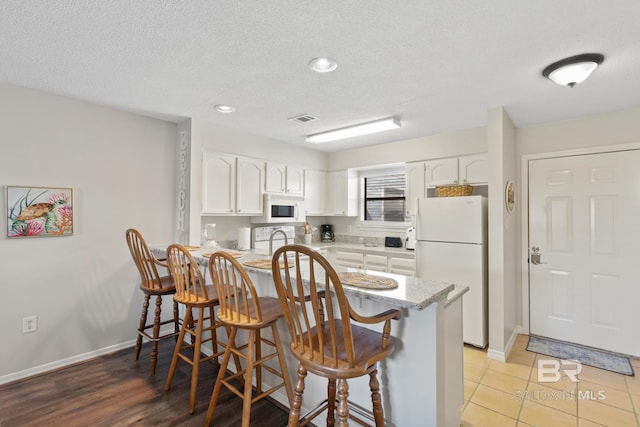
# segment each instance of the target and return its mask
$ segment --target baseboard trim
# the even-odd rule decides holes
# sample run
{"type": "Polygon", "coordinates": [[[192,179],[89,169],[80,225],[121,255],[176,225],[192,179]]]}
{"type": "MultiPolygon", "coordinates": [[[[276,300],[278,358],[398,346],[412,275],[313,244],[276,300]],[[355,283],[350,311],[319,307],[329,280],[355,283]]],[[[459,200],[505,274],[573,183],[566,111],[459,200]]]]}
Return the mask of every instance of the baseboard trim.
{"type": "Polygon", "coordinates": [[[517,337],[519,333],[519,328],[515,328],[512,333],[505,347],[504,351],[501,351],[489,348],[487,352],[487,356],[488,358],[502,362],[506,362],[507,359],[511,351],[517,337]]]}
{"type": "Polygon", "coordinates": [[[77,363],[82,362],[123,349],[135,346],[135,340],[129,341],[74,356],[24,370],[5,375],[0,377],[0,385],[23,379],[47,372],[52,370],[66,367],[77,363]]]}

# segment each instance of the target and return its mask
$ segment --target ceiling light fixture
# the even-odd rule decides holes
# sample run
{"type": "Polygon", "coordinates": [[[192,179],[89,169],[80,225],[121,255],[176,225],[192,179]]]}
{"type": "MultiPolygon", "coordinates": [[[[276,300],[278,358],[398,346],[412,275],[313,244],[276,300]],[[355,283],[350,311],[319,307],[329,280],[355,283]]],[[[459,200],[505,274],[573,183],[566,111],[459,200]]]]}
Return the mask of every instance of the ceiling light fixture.
{"type": "Polygon", "coordinates": [[[401,122],[392,117],[384,119],[360,124],[334,130],[319,133],[307,136],[306,141],[310,143],[320,143],[332,141],[384,131],[399,128],[401,127],[401,122]]]}
{"type": "Polygon", "coordinates": [[[331,58],[325,57],[319,57],[313,59],[309,61],[309,65],[310,69],[316,72],[321,73],[326,73],[334,71],[337,67],[337,62],[331,58]]]}
{"type": "Polygon", "coordinates": [[[603,55],[595,53],[588,53],[574,56],[560,60],[546,67],[542,72],[543,76],[548,78],[558,84],[563,86],[567,86],[573,88],[576,84],[580,83],[586,79],[604,59],[603,55]]]}
{"type": "Polygon", "coordinates": [[[219,104],[217,105],[215,105],[216,112],[217,111],[221,113],[230,113],[235,112],[235,108],[231,106],[219,104]]]}

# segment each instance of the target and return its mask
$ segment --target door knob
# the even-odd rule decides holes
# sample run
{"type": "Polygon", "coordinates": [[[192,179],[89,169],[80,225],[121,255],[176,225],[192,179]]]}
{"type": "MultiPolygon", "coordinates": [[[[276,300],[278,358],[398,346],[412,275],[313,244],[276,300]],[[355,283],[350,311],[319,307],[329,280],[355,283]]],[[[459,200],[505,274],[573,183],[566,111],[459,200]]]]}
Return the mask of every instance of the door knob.
{"type": "Polygon", "coordinates": [[[531,264],[536,265],[542,264],[546,264],[546,262],[541,262],[541,255],[539,247],[535,246],[534,245],[531,249],[530,260],[531,264]]]}

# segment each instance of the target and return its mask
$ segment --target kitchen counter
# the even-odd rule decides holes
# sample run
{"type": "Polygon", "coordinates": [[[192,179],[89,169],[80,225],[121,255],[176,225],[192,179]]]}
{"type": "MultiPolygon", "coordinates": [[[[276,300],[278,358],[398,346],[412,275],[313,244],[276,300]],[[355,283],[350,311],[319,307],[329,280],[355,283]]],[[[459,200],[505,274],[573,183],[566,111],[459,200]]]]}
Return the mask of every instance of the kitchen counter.
{"type": "MultiPolygon", "coordinates": [[[[355,310],[365,316],[379,313],[392,308],[400,308],[403,318],[392,322],[391,334],[398,340],[395,351],[379,365],[379,378],[383,400],[385,425],[393,427],[460,426],[460,410],[463,403],[462,322],[462,296],[468,288],[453,284],[386,273],[369,272],[373,274],[392,278],[398,281],[399,287],[389,290],[371,290],[344,285],[345,292],[355,310]]],[[[326,380],[310,374],[306,381],[302,414],[326,397],[326,380]]],[[[260,295],[277,297],[271,270],[244,266],[260,295]]],[[[349,380],[349,400],[365,408],[371,408],[368,376],[349,380]]],[[[268,253],[262,250],[243,251],[240,262],[269,258],[268,253]]],[[[290,353],[286,357],[290,378],[296,378],[297,362],[290,353]]],[[[208,265],[208,259],[200,254],[214,250],[209,248],[191,252],[203,267],[208,265]]],[[[278,328],[285,347],[289,341],[289,334],[284,321],[278,321],[278,328]]],[[[156,245],[150,247],[155,256],[164,258],[166,245],[156,245]]],[[[272,396],[281,403],[287,405],[286,394],[279,390],[272,396]]],[[[264,380],[267,386],[278,381],[267,374],[264,380]]],[[[336,268],[337,271],[363,271],[349,268],[336,268]]],[[[322,425],[324,421],[321,415],[315,424],[322,425]]],[[[401,248],[382,248],[384,250],[405,250],[401,248]]],[[[374,330],[381,325],[373,325],[374,330]]],[[[335,247],[340,244],[329,244],[335,247]]]]}
{"type": "Polygon", "coordinates": [[[344,250],[364,252],[368,253],[386,255],[407,257],[408,258],[414,258],[415,254],[413,250],[408,250],[404,248],[386,247],[384,245],[370,246],[365,244],[361,244],[338,242],[313,242],[307,246],[317,249],[329,249],[344,250]]]}

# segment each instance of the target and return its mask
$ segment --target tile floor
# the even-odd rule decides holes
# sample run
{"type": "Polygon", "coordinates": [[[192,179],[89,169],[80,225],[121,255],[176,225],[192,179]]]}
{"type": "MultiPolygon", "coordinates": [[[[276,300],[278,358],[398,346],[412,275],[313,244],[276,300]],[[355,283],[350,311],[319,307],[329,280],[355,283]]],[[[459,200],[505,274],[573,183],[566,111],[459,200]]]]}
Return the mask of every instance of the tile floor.
{"type": "Polygon", "coordinates": [[[631,360],[637,376],[631,377],[585,366],[574,383],[569,376],[564,374],[557,382],[545,382],[550,376],[543,374],[542,381],[538,381],[538,360],[554,358],[526,351],[528,336],[519,334],[506,363],[488,359],[485,350],[464,346],[464,389],[465,401],[462,410],[462,427],[524,427],[528,426],[549,427],[577,426],[582,427],[604,426],[619,427],[640,427],[640,360],[631,360]]]}

